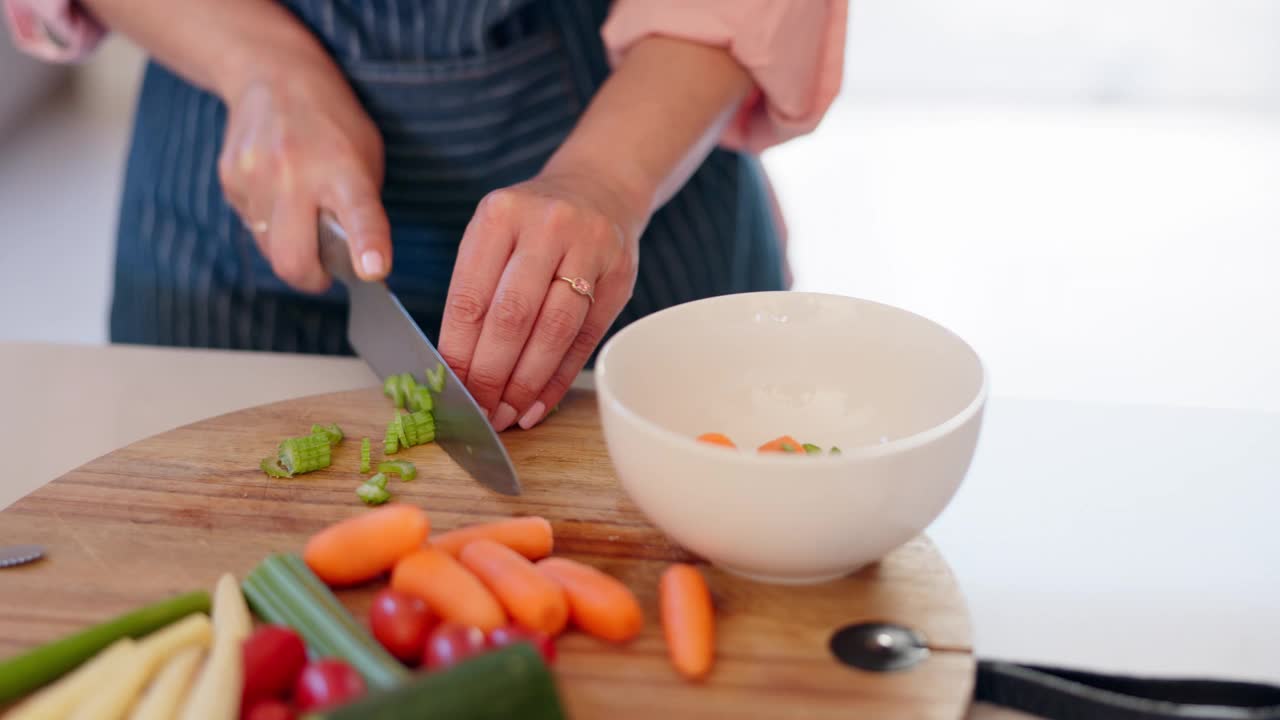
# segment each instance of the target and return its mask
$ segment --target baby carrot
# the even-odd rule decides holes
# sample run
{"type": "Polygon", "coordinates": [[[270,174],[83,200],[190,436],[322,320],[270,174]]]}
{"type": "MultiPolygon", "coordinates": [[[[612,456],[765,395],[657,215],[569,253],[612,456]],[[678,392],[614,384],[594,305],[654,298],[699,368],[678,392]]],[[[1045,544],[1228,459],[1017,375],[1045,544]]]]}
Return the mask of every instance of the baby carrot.
{"type": "Polygon", "coordinates": [[[719,433],[704,433],[696,439],[700,442],[731,448],[737,448],[736,444],[726,435],[719,433]]]}
{"type": "Polygon", "coordinates": [[[553,535],[550,523],[543,517],[531,516],[514,518],[463,527],[446,532],[432,538],[429,544],[456,557],[465,545],[475,540],[483,538],[494,540],[514,550],[530,560],[537,560],[550,555],[553,547],[553,535]]]}
{"type": "Polygon", "coordinates": [[[565,594],[558,584],[538,571],[530,561],[508,547],[490,539],[479,539],[467,544],[459,555],[460,562],[475,574],[496,597],[519,625],[554,636],[562,632],[568,620],[569,610],[565,594]]]}
{"type": "Polygon", "coordinates": [[[418,549],[429,534],[430,524],[426,513],[418,507],[402,504],[392,504],[370,512],[366,512],[332,525],[310,538],[304,549],[304,561],[328,585],[349,585],[369,580],[392,568],[398,560],[418,549]]]}
{"type": "Polygon", "coordinates": [[[802,444],[789,435],[785,435],[768,442],[758,448],[758,451],[762,453],[798,453],[802,451],[802,444]]]}
{"type": "Polygon", "coordinates": [[[421,548],[400,560],[395,566],[391,580],[392,589],[420,598],[433,610],[445,620],[490,631],[506,623],[506,615],[502,607],[481,581],[447,553],[433,548],[421,548]]]}
{"type": "Polygon", "coordinates": [[[593,567],[566,558],[545,558],[536,564],[537,569],[561,586],[567,598],[573,623],[589,634],[613,642],[625,642],[638,634],[643,624],[642,611],[633,593],[620,581],[593,567]]]}
{"type": "Polygon", "coordinates": [[[664,571],[659,586],[661,620],[670,658],[676,670],[689,679],[698,680],[708,675],[713,662],[715,637],[713,608],[710,595],[703,576],[694,567],[684,564],[673,564],[664,571]]]}

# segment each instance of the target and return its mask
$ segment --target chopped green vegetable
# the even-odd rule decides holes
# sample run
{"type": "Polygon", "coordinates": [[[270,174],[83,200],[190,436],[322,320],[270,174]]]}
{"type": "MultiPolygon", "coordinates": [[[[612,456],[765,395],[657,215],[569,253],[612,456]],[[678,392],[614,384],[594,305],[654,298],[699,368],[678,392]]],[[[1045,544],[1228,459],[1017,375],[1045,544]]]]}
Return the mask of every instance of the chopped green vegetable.
{"type": "MultiPolygon", "coordinates": [[[[391,496],[384,486],[379,485],[366,482],[358,487],[356,491],[357,496],[366,504],[371,506],[383,504],[390,500],[391,496]]],[[[385,485],[385,476],[380,475],[376,477],[382,477],[385,485]]]]}
{"type": "Polygon", "coordinates": [[[336,445],[344,439],[344,434],[340,427],[336,424],[325,425],[313,424],[311,431],[312,435],[322,434],[326,436],[330,445],[336,445]]]}
{"type": "Polygon", "coordinates": [[[260,469],[270,477],[279,478],[292,478],[293,474],[285,470],[281,465],[277,457],[266,457],[261,460],[260,465],[260,469]]]}
{"type": "Polygon", "coordinates": [[[410,672],[384,649],[351,615],[296,554],[271,555],[249,573],[243,584],[245,594],[254,612],[266,622],[290,626],[302,635],[313,658],[334,657],[344,659],[361,674],[370,688],[388,689],[406,683],[411,677],[410,672]]]}
{"type": "Polygon", "coordinates": [[[798,451],[796,447],[790,443],[784,442],[779,445],[780,450],[785,453],[795,453],[798,451]]]}
{"type": "Polygon", "coordinates": [[[384,395],[391,398],[396,408],[403,408],[405,404],[405,400],[398,375],[391,375],[384,382],[383,389],[384,395]]]}
{"type": "Polygon", "coordinates": [[[387,461],[378,464],[377,469],[379,473],[397,474],[402,481],[406,482],[414,480],[417,474],[416,467],[412,462],[401,460],[396,461],[387,461]]]}
{"type": "Polygon", "coordinates": [[[841,455],[842,453],[839,447],[833,446],[829,452],[830,455],[841,455]]]}
{"type": "Polygon", "coordinates": [[[445,378],[444,366],[438,363],[434,370],[428,369],[425,374],[427,384],[433,394],[438,394],[443,393],[445,378]]]}
{"type": "Polygon", "coordinates": [[[397,419],[388,424],[384,438],[384,454],[394,454],[399,450],[398,433],[396,427],[399,423],[397,414],[397,419]]]}
{"type": "Polygon", "coordinates": [[[315,471],[328,467],[331,463],[331,448],[327,434],[320,434],[286,439],[280,446],[279,457],[280,463],[287,472],[296,475],[315,471]]]}
{"type": "Polygon", "coordinates": [[[407,448],[411,446],[404,424],[404,415],[397,413],[391,424],[393,427],[400,447],[407,448]]]}
{"type": "Polygon", "coordinates": [[[139,638],[171,624],[193,613],[211,611],[210,595],[202,590],[177,596],[145,607],[39,647],[0,663],[0,705],[5,704],[49,683],[70,672],[114,642],[124,637],[139,638]]]}
{"type": "Polygon", "coordinates": [[[421,411],[400,417],[400,422],[409,446],[414,446],[433,442],[435,438],[435,425],[433,416],[429,412],[421,411]]]}
{"type": "Polygon", "coordinates": [[[382,472],[379,472],[367,479],[364,484],[372,485],[381,488],[386,489],[388,482],[388,476],[382,472]]]}
{"type": "Polygon", "coordinates": [[[818,446],[810,443],[804,443],[802,447],[805,452],[810,455],[818,455],[822,453],[822,449],[818,446]]]}
{"type": "Polygon", "coordinates": [[[513,717],[528,720],[564,720],[566,716],[553,676],[537,651],[528,642],[519,642],[497,650],[483,653],[447,669],[413,676],[412,681],[386,691],[373,692],[350,703],[303,716],[303,720],[413,720],[419,718],[448,718],[452,720],[506,720],[513,717]]]}
{"type": "Polygon", "coordinates": [[[411,412],[426,411],[433,411],[434,405],[429,389],[425,386],[416,386],[411,393],[407,407],[411,412]]]}
{"type": "Polygon", "coordinates": [[[366,437],[362,439],[361,446],[360,473],[366,473],[370,472],[371,464],[371,442],[370,438],[366,437]]]}

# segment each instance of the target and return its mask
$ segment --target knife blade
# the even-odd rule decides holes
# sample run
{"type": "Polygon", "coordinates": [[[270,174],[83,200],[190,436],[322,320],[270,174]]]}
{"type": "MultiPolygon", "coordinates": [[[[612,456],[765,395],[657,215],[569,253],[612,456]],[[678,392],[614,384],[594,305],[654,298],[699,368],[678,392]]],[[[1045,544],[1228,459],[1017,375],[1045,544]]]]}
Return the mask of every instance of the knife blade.
{"type": "Polygon", "coordinates": [[[364,281],[357,276],[352,265],[346,232],[331,215],[322,212],[319,223],[319,249],[321,261],[326,270],[346,286],[350,298],[349,341],[359,355],[382,381],[392,375],[408,372],[425,384],[426,370],[442,368],[445,380],[442,392],[433,395],[436,442],[465,471],[488,488],[505,495],[519,495],[522,487],[506,449],[481,408],[385,283],[364,281]]]}

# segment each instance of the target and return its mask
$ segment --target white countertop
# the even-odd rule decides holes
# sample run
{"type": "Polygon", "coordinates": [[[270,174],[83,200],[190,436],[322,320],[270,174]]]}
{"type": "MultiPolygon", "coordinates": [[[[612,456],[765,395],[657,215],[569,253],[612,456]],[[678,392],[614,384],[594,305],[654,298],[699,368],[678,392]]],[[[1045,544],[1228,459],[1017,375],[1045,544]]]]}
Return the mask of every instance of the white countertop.
{"type": "MultiPolygon", "coordinates": [[[[1280,682],[1280,530],[1273,523],[1280,509],[1280,415],[1239,411],[1028,400],[995,396],[991,399],[975,462],[958,496],[929,532],[956,571],[972,611],[978,657],[1055,664],[1134,674],[1191,675],[1280,682]]],[[[0,344],[0,454],[7,472],[0,476],[0,509],[81,463],[145,436],[212,415],[271,401],[376,384],[372,373],[358,360],[280,355],[108,347],[0,344]]]]}

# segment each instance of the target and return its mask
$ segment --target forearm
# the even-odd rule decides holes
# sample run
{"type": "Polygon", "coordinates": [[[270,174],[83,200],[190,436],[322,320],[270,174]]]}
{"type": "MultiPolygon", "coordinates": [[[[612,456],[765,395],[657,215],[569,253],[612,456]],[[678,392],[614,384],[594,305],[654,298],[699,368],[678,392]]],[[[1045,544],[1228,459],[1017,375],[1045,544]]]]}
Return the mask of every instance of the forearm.
{"type": "Polygon", "coordinates": [[[265,0],[185,0],[178,9],[172,0],[82,0],[83,4],[98,18],[114,31],[127,36],[159,61],[190,82],[229,101],[239,96],[244,86],[257,73],[270,72],[286,57],[290,63],[332,64],[322,47],[309,31],[279,4],[265,0]]]}
{"type": "Polygon", "coordinates": [[[672,197],[705,158],[753,86],[749,73],[723,49],[654,35],[637,43],[601,88],[572,133],[548,163],[548,172],[588,173],[616,186],[645,218],[672,197]]]}

